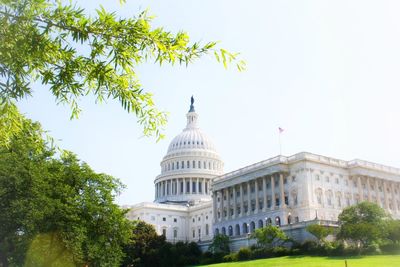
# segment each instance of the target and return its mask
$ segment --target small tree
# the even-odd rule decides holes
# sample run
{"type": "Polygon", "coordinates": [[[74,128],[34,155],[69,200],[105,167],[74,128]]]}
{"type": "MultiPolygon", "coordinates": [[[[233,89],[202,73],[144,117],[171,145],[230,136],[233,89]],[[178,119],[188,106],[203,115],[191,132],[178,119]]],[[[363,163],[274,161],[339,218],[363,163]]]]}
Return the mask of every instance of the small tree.
{"type": "Polygon", "coordinates": [[[339,216],[340,229],[338,235],[339,238],[353,241],[360,247],[366,247],[374,243],[379,243],[385,236],[385,228],[386,222],[389,218],[383,209],[374,203],[366,202],[362,202],[357,205],[345,208],[339,216]]]}
{"type": "Polygon", "coordinates": [[[324,226],[317,224],[312,224],[307,226],[307,231],[313,235],[317,238],[319,244],[322,245],[324,242],[325,244],[325,239],[328,235],[333,234],[333,229],[329,227],[324,226]]]}
{"type": "Polygon", "coordinates": [[[279,227],[275,226],[267,226],[262,228],[256,229],[254,233],[252,234],[252,238],[254,238],[257,240],[257,244],[259,247],[268,248],[272,247],[275,244],[279,245],[288,240],[288,238],[284,232],[279,227]]]}
{"type": "Polygon", "coordinates": [[[160,256],[160,250],[166,243],[164,235],[159,236],[153,226],[143,221],[133,221],[132,224],[132,230],[133,234],[131,238],[129,243],[124,246],[124,250],[125,256],[122,266],[153,266],[160,264],[159,254],[160,256]]]}
{"type": "Polygon", "coordinates": [[[387,223],[386,227],[386,231],[387,239],[391,240],[394,243],[400,243],[400,220],[389,220],[387,223]]]}
{"type": "Polygon", "coordinates": [[[221,234],[216,234],[218,235],[215,235],[211,244],[208,249],[211,252],[215,254],[219,253],[222,254],[228,254],[230,253],[229,242],[229,237],[225,235],[221,234]]]}

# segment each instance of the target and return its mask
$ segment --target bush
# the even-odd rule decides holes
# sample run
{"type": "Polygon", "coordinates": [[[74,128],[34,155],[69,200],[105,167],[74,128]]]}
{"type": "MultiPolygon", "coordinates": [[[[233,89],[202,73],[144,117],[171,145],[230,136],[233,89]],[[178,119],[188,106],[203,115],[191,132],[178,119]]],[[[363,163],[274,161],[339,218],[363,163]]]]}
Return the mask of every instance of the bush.
{"type": "Polygon", "coordinates": [[[387,244],[381,245],[380,248],[382,252],[382,253],[387,254],[400,254],[400,244],[393,243],[389,243],[387,244]]]}
{"type": "Polygon", "coordinates": [[[285,247],[274,247],[272,250],[274,256],[280,257],[281,256],[286,256],[291,254],[291,250],[285,247]]]}
{"type": "Polygon", "coordinates": [[[380,249],[379,244],[375,243],[371,243],[373,244],[370,244],[360,252],[364,255],[376,255],[381,254],[381,250],[380,249]]]}
{"type": "Polygon", "coordinates": [[[250,249],[246,247],[242,248],[241,247],[237,254],[237,257],[239,261],[242,261],[251,259],[252,253],[250,249]]]}
{"type": "Polygon", "coordinates": [[[252,251],[252,258],[254,259],[258,259],[267,258],[273,256],[271,249],[258,248],[254,248],[252,251]]]}
{"type": "Polygon", "coordinates": [[[230,254],[229,254],[223,257],[223,261],[226,262],[231,262],[238,261],[238,254],[236,253],[232,253],[230,254]]]}
{"type": "Polygon", "coordinates": [[[309,241],[306,241],[299,246],[300,251],[305,254],[312,255],[313,255],[317,254],[318,246],[317,242],[311,240],[307,240],[309,241]]]}

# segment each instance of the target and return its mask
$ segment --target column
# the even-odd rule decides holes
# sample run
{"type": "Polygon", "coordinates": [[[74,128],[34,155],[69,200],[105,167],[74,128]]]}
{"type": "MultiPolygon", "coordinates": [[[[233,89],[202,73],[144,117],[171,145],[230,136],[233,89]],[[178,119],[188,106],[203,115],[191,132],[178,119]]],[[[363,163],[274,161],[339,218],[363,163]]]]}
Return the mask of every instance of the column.
{"type": "Polygon", "coordinates": [[[189,177],[189,194],[192,194],[193,192],[192,182],[193,182],[191,177],[190,179],[189,177]]]}
{"type": "Polygon", "coordinates": [[[199,194],[199,178],[197,178],[196,181],[196,193],[199,194]]]}
{"type": "Polygon", "coordinates": [[[177,179],[177,195],[180,195],[181,193],[181,181],[180,180],[182,179],[177,179]]]}
{"type": "Polygon", "coordinates": [[[202,183],[202,194],[206,194],[206,180],[207,179],[203,178],[202,183]]]}
{"type": "Polygon", "coordinates": [[[392,182],[390,183],[390,187],[392,198],[392,207],[393,213],[397,213],[397,206],[395,194],[394,187],[394,182],[392,182]]]}
{"type": "Polygon", "coordinates": [[[259,190],[258,185],[258,179],[255,179],[255,213],[258,213],[259,208],[259,204],[258,191],[259,190]]]}
{"type": "Polygon", "coordinates": [[[387,186],[386,181],[383,180],[383,184],[384,198],[385,209],[388,209],[389,208],[388,201],[387,186]]]}
{"type": "Polygon", "coordinates": [[[368,200],[370,202],[372,202],[371,189],[370,182],[370,178],[368,177],[366,177],[366,184],[367,188],[368,200]]]}
{"type": "Polygon", "coordinates": [[[274,210],[275,208],[275,197],[276,199],[275,194],[275,179],[274,175],[271,175],[271,210],[274,210]]]}
{"type": "Polygon", "coordinates": [[[221,221],[224,220],[224,189],[221,189],[220,192],[220,216],[221,214],[220,219],[221,221]]]}
{"type": "Polygon", "coordinates": [[[281,197],[280,203],[281,208],[285,208],[286,206],[285,201],[284,186],[283,175],[281,172],[279,175],[280,180],[279,184],[280,182],[280,199],[281,197]]]}
{"type": "Polygon", "coordinates": [[[227,219],[229,220],[231,218],[230,211],[231,206],[230,199],[230,187],[228,187],[227,189],[226,187],[227,201],[227,219]]]}
{"type": "Polygon", "coordinates": [[[163,183],[164,191],[163,189],[164,193],[163,196],[166,196],[166,192],[167,194],[166,189],[166,181],[163,181],[163,183]]]}
{"type": "Polygon", "coordinates": [[[364,199],[363,189],[362,186],[361,182],[361,178],[359,175],[357,178],[357,182],[358,192],[360,201],[361,203],[364,199]]]}
{"type": "Polygon", "coordinates": [[[218,221],[217,212],[217,191],[213,191],[212,195],[213,201],[213,212],[214,222],[217,222],[218,221]]]}
{"type": "Polygon", "coordinates": [[[243,187],[243,183],[241,183],[240,186],[240,211],[241,211],[240,213],[240,217],[243,217],[244,213],[244,201],[243,190],[244,192],[243,187]]]}
{"type": "Polygon", "coordinates": [[[237,208],[236,203],[237,203],[236,190],[236,185],[234,185],[232,189],[233,191],[233,218],[236,218],[237,216],[237,211],[236,206],[237,208]]]}
{"type": "Polygon", "coordinates": [[[377,203],[381,208],[381,195],[379,189],[378,180],[379,179],[375,178],[375,190],[377,202],[377,203]]]}
{"type": "Polygon", "coordinates": [[[267,196],[266,181],[266,177],[263,177],[262,179],[263,193],[263,197],[264,201],[263,210],[265,212],[267,208],[267,196]]]}
{"type": "Polygon", "coordinates": [[[250,181],[248,181],[247,184],[247,200],[248,204],[247,205],[248,209],[247,211],[247,215],[250,215],[251,205],[251,190],[250,181]]]}

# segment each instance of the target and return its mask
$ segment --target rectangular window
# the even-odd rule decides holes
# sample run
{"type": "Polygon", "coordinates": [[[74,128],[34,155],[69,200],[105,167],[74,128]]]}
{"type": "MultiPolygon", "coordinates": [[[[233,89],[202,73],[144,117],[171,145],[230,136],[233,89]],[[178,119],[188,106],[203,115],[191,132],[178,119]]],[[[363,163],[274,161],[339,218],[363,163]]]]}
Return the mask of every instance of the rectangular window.
{"type": "Polygon", "coordinates": [[[190,191],[190,184],[189,180],[186,184],[186,193],[189,193],[190,191]]]}
{"type": "Polygon", "coordinates": [[[202,193],[202,182],[199,182],[198,187],[199,194],[200,193],[202,193]]]}
{"type": "Polygon", "coordinates": [[[184,182],[180,182],[180,188],[182,194],[184,190],[184,182]]]}
{"type": "Polygon", "coordinates": [[[192,182],[192,193],[196,193],[196,182],[192,182]]]}

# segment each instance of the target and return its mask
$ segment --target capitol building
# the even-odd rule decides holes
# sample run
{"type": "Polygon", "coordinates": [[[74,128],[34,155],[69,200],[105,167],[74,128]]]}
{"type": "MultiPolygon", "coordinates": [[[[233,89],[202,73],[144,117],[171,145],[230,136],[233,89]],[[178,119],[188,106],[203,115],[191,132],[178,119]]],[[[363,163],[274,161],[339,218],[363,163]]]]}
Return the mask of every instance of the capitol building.
{"type": "Polygon", "coordinates": [[[129,207],[128,218],[132,220],[142,220],[154,226],[157,232],[166,236],[167,241],[172,242],[182,241],[187,242],[195,241],[205,250],[215,234],[224,234],[230,237],[231,249],[235,250],[254,243],[249,237],[249,233],[266,225],[278,225],[290,236],[300,242],[312,237],[305,229],[308,224],[316,223],[336,227],[339,214],[343,208],[365,201],[375,202],[387,211],[393,218],[400,219],[400,169],[358,159],[349,161],[303,152],[290,156],[279,155],[225,174],[223,170],[224,165],[212,141],[198,126],[198,115],[195,111],[193,97],[190,108],[186,115],[187,123],[183,131],[172,140],[166,154],[161,162],[161,172],[154,180],[155,191],[154,202],[144,202],[129,207]]]}

